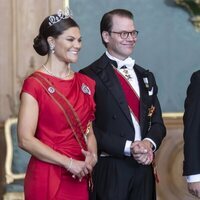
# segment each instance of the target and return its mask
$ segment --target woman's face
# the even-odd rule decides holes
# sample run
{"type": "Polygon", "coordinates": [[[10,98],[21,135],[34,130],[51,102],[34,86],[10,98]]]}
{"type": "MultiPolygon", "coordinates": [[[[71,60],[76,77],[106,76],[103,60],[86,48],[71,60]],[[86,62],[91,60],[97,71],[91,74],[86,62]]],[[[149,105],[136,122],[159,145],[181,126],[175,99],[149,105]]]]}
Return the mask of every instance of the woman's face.
{"type": "Polygon", "coordinates": [[[81,38],[80,29],[77,27],[71,27],[65,31],[59,36],[55,39],[55,55],[59,60],[64,62],[67,63],[73,63],[77,62],[78,58],[78,52],[80,51],[81,47],[81,38]]]}

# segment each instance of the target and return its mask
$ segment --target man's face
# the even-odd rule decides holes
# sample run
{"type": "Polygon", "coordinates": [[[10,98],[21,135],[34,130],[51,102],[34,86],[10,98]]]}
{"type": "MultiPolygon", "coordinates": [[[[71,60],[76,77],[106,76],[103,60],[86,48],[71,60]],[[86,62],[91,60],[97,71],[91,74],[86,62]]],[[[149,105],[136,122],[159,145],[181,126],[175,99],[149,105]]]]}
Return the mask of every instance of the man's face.
{"type": "Polygon", "coordinates": [[[134,24],[132,19],[126,17],[122,17],[117,15],[114,15],[112,21],[113,19],[113,25],[112,29],[110,33],[106,32],[103,33],[104,40],[107,44],[107,49],[110,54],[115,57],[121,60],[123,60],[125,59],[132,54],[137,38],[134,34],[128,34],[128,37],[125,39],[122,38],[119,33],[124,32],[134,32],[135,30],[134,24]]]}

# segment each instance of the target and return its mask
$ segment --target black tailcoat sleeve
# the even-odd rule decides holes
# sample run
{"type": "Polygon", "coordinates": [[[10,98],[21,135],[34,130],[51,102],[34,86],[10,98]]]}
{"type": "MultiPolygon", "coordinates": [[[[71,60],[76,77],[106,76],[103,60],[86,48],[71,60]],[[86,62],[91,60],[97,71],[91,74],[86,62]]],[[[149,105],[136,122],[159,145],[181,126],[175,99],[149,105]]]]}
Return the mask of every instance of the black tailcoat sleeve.
{"type": "Polygon", "coordinates": [[[183,118],[184,126],[184,158],[183,171],[183,175],[191,175],[200,174],[200,71],[196,71],[198,72],[193,73],[190,84],[189,85],[187,91],[187,95],[186,97],[184,107],[185,105],[185,110],[183,118]]]}
{"type": "MultiPolygon", "coordinates": [[[[93,124],[95,134],[97,139],[98,149],[99,153],[103,152],[113,156],[120,157],[124,157],[124,149],[126,141],[129,140],[134,141],[135,132],[131,117],[126,99],[120,83],[114,71],[113,66],[117,64],[107,58],[105,54],[93,63],[87,67],[79,71],[87,75],[96,81],[96,90],[95,94],[96,110],[95,116],[96,118],[93,124]]],[[[139,85],[140,91],[140,125],[142,137],[143,138],[147,137],[153,140],[156,144],[158,149],[160,145],[162,140],[166,134],[166,130],[163,121],[160,107],[159,102],[157,98],[157,86],[153,74],[150,72],[135,64],[134,69],[138,78],[139,85]],[[153,88],[153,94],[149,96],[149,88],[146,87],[143,78],[148,76],[149,82],[149,87],[153,88]],[[151,117],[148,116],[149,109],[152,105],[155,107],[155,111],[151,117]]]]}

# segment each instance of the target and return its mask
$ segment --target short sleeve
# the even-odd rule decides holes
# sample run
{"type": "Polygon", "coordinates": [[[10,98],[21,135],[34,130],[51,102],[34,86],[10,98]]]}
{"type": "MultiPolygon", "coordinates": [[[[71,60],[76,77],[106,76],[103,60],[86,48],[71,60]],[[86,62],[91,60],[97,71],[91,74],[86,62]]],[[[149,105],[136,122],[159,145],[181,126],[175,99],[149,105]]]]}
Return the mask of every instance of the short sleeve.
{"type": "Polygon", "coordinates": [[[20,99],[22,94],[23,93],[27,93],[34,97],[37,101],[38,101],[40,94],[41,96],[41,91],[39,86],[40,86],[39,84],[33,77],[29,76],[29,77],[25,79],[20,93],[20,99]]]}

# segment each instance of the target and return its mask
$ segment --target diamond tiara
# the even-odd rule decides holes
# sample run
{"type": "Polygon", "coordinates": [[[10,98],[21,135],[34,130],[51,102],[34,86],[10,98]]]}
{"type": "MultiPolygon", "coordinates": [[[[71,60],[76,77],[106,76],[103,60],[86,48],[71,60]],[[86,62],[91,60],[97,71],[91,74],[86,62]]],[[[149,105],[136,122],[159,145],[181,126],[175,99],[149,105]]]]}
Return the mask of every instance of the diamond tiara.
{"type": "Polygon", "coordinates": [[[72,18],[73,17],[72,12],[67,6],[65,9],[66,10],[63,10],[59,9],[56,15],[53,15],[49,16],[49,25],[51,26],[56,23],[57,23],[63,19],[70,18],[72,18]]]}

